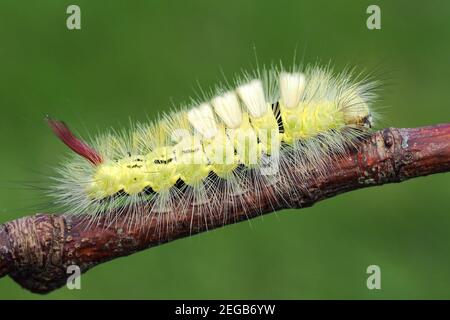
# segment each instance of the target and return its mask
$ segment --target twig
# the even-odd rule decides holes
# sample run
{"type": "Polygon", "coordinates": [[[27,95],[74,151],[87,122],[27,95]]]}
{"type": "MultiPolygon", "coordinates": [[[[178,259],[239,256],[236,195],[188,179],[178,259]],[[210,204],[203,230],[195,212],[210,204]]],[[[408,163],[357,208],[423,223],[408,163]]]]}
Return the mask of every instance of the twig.
{"type": "MultiPolygon", "coordinates": [[[[399,182],[412,178],[442,172],[450,171],[450,124],[410,129],[389,128],[375,133],[347,156],[339,160],[337,170],[330,170],[326,175],[308,182],[299,182],[298,190],[285,190],[288,203],[274,207],[271,198],[274,186],[269,185],[257,194],[250,189],[244,198],[244,203],[237,203],[232,212],[215,212],[207,220],[199,214],[201,208],[192,205],[192,214],[182,215],[174,213],[164,215],[164,222],[153,216],[136,225],[128,225],[124,218],[119,216],[114,224],[110,226],[106,216],[93,225],[87,223],[86,216],[39,214],[22,218],[0,225],[0,277],[8,275],[25,288],[37,293],[47,293],[65,284],[67,277],[66,268],[73,264],[78,265],[83,272],[103,262],[193,234],[234,223],[285,208],[301,208],[310,206],[319,201],[352,190],[395,182],[399,182]]],[[[288,168],[293,171],[299,168],[288,168]]]]}

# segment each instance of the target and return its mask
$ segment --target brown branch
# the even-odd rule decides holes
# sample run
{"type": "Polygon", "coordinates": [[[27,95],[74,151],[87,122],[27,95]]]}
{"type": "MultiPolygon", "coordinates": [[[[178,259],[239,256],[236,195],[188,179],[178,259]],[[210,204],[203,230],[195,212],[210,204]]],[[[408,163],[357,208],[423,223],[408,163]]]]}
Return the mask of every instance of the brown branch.
{"type": "MultiPolygon", "coordinates": [[[[386,129],[375,133],[356,150],[351,151],[348,156],[339,160],[338,170],[331,170],[326,175],[308,182],[299,181],[297,190],[285,190],[287,202],[273,206],[273,186],[269,185],[263,190],[255,191],[249,190],[243,201],[227,212],[216,210],[207,221],[200,213],[202,204],[192,206],[191,214],[181,215],[174,213],[163,214],[165,221],[158,220],[154,215],[136,225],[128,225],[123,216],[119,216],[113,225],[107,226],[110,222],[107,215],[95,224],[88,224],[85,218],[63,215],[39,214],[22,218],[0,225],[0,277],[9,275],[22,286],[34,292],[47,293],[65,284],[67,276],[66,271],[67,266],[77,264],[83,272],[100,263],[183,237],[200,232],[251,218],[283,208],[300,208],[310,206],[319,201],[342,193],[361,188],[395,182],[399,182],[412,178],[442,172],[450,171],[450,123],[434,126],[410,129],[386,129]]],[[[297,168],[290,168],[286,175],[290,179],[297,168]]]]}

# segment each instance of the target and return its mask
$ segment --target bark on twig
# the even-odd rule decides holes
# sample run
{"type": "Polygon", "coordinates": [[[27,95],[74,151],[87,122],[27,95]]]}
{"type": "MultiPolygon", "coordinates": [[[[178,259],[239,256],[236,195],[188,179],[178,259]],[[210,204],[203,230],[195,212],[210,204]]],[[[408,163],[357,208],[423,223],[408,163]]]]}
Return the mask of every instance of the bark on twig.
{"type": "Polygon", "coordinates": [[[143,224],[130,226],[119,217],[113,225],[107,228],[108,220],[102,219],[94,225],[88,225],[85,218],[63,215],[39,214],[22,218],[0,225],[0,277],[9,275],[25,288],[37,293],[47,293],[65,284],[67,276],[66,269],[69,265],[77,264],[83,272],[100,263],[196,233],[244,220],[287,207],[296,208],[308,207],[321,200],[352,190],[395,182],[399,182],[412,178],[442,172],[450,171],[450,124],[433,126],[410,129],[386,129],[376,132],[365,142],[337,164],[340,170],[331,170],[324,176],[299,187],[300,192],[286,191],[286,198],[290,202],[275,208],[270,200],[273,186],[267,186],[265,190],[258,190],[258,201],[255,201],[257,195],[251,190],[246,194],[244,203],[239,203],[232,212],[216,212],[207,220],[200,216],[198,208],[187,215],[167,214],[164,223],[154,217],[149,217],[143,224]]]}

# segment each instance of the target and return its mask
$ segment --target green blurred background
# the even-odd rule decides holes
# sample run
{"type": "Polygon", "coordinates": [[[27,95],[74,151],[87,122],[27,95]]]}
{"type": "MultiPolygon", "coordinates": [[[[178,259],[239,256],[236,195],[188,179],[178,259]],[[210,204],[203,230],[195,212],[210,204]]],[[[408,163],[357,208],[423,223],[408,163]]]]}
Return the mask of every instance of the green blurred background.
{"type": "MultiPolygon", "coordinates": [[[[50,132],[42,119],[46,113],[65,120],[81,134],[96,133],[110,127],[128,127],[129,118],[136,120],[155,117],[157,113],[184,102],[197,91],[197,83],[208,88],[223,79],[255,65],[254,46],[260,63],[282,60],[287,66],[293,61],[294,51],[306,62],[332,61],[338,70],[348,65],[378,72],[385,81],[380,104],[384,118],[380,126],[410,127],[448,122],[450,118],[450,1],[243,1],[117,1],[34,1],[2,0],[0,6],[0,184],[0,223],[36,212],[36,205],[42,202],[39,192],[26,187],[27,182],[44,182],[68,151],[50,132]],[[70,3],[81,6],[82,30],[70,31],[66,28],[66,8],[70,3]],[[366,9],[371,3],[381,6],[382,29],[371,31],[366,28],[366,9]]],[[[396,184],[356,191],[317,204],[309,209],[284,211],[164,245],[98,266],[82,276],[82,290],[61,289],[45,296],[34,295],[22,289],[9,278],[0,279],[0,299],[147,298],[151,299],[190,298],[287,298],[450,298],[450,174],[441,174],[396,184]],[[382,274],[382,290],[369,291],[366,286],[366,267],[372,264],[380,265],[382,274]]]]}

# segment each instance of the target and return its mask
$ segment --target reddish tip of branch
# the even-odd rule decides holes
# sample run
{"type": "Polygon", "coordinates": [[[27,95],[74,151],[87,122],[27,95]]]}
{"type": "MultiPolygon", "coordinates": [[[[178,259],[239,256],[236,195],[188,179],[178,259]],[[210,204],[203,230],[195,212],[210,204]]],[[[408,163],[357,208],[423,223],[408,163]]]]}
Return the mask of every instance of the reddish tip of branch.
{"type": "Polygon", "coordinates": [[[79,155],[91,162],[92,164],[97,165],[101,164],[103,161],[102,157],[98,153],[98,152],[88,145],[83,141],[79,139],[72,133],[68,127],[64,122],[52,119],[48,116],[46,116],[46,120],[48,124],[57,137],[72,150],[79,155]]]}

